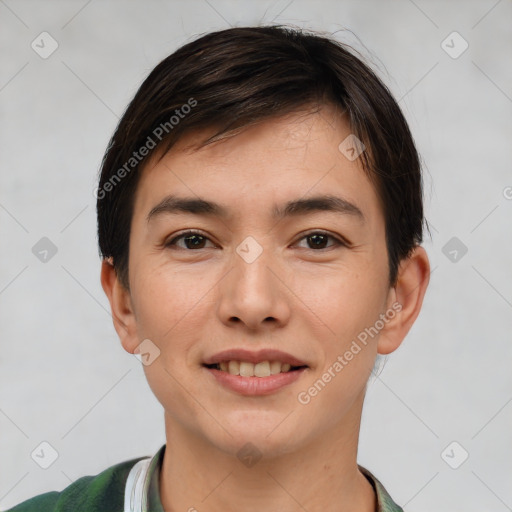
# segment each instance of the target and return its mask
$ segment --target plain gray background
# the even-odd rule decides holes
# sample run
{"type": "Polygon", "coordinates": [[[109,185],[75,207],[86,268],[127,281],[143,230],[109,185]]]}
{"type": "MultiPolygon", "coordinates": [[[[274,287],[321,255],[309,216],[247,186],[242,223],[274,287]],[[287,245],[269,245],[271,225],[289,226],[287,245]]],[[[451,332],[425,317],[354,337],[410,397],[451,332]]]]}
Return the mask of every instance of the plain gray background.
{"type": "Polygon", "coordinates": [[[512,342],[512,175],[511,171],[512,135],[512,4],[511,0],[447,1],[206,0],[172,1],[28,1],[0,0],[1,45],[0,88],[0,247],[0,509],[5,509],[37,493],[62,489],[81,476],[95,474],[117,462],[154,453],[165,441],[162,409],[148,387],[139,361],[122,349],[112,325],[108,303],[100,287],[93,190],[101,158],[120,115],[146,75],[163,57],[202,33],[237,25],[279,22],[325,31],[360,49],[395,95],[407,118],[424,161],[426,214],[433,234],[424,240],[433,270],[422,313],[401,348],[388,358],[383,370],[369,385],[361,430],[359,462],[380,478],[394,499],[408,511],[512,511],[512,342]],[[42,469],[30,455],[45,440],[59,453],[49,469],[42,469]],[[39,260],[31,249],[46,236],[58,249],[45,263],[39,260]],[[51,40],[39,34],[47,31],[59,46],[47,59],[32,49],[32,41],[51,49],[51,40]]]}

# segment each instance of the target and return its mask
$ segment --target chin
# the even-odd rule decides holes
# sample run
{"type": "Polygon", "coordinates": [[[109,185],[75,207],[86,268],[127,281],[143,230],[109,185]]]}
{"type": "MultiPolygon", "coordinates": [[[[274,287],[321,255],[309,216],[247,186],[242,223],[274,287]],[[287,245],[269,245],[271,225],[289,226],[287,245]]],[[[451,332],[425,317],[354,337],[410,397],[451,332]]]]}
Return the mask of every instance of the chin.
{"type": "Polygon", "coordinates": [[[276,457],[297,449],[300,444],[301,435],[297,430],[297,426],[292,418],[287,419],[283,422],[286,415],[274,413],[262,413],[257,410],[252,413],[246,412],[232,416],[232,421],[222,423],[227,432],[221,430],[222,434],[214,439],[210,437],[210,442],[222,451],[228,454],[239,458],[247,452],[256,456],[271,458],[276,457]]]}

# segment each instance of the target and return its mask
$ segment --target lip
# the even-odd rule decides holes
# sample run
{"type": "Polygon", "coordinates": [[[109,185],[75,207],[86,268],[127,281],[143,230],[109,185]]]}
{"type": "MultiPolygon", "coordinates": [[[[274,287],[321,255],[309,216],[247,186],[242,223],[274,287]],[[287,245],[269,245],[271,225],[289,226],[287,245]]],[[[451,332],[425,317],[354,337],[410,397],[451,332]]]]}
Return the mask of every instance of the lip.
{"type": "Polygon", "coordinates": [[[274,349],[262,349],[258,351],[252,351],[245,349],[227,349],[207,358],[203,362],[203,367],[207,371],[223,386],[239,394],[247,396],[268,395],[275,392],[299,379],[302,375],[309,367],[307,363],[285,352],[274,349]],[[294,367],[303,367],[294,370],[265,377],[245,377],[238,375],[231,375],[230,373],[206,366],[232,360],[248,362],[255,364],[264,361],[278,361],[282,363],[287,363],[294,367]]]}
{"type": "MultiPolygon", "coordinates": [[[[302,361],[287,353],[276,349],[264,349],[257,351],[252,351],[245,349],[227,349],[207,358],[203,362],[204,365],[209,365],[231,360],[249,362],[256,364],[263,361],[278,361],[282,363],[287,363],[293,366],[308,366],[306,362],[302,361]]],[[[258,379],[266,379],[270,377],[255,377],[258,379]]],[[[246,377],[249,379],[252,377],[246,377]]]]}
{"type": "Polygon", "coordinates": [[[299,379],[308,368],[305,367],[295,370],[268,376],[269,377],[244,377],[237,375],[232,375],[227,372],[218,370],[213,368],[209,368],[205,366],[204,369],[210,373],[216,380],[219,383],[225,387],[239,394],[247,396],[268,395],[274,393],[282,388],[291,384],[299,379]]]}

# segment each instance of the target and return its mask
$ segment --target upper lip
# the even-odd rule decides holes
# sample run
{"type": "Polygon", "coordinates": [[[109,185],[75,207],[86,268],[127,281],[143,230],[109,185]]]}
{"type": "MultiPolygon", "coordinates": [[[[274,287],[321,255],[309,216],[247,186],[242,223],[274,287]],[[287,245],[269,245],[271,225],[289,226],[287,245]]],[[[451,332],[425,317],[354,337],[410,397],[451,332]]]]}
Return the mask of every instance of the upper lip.
{"type": "Polygon", "coordinates": [[[293,366],[308,366],[305,362],[300,360],[289,354],[279,350],[273,349],[264,349],[257,351],[252,351],[245,349],[229,349],[217,353],[205,359],[203,364],[208,365],[234,360],[237,361],[250,362],[254,364],[265,361],[278,361],[282,363],[287,363],[293,366]]]}

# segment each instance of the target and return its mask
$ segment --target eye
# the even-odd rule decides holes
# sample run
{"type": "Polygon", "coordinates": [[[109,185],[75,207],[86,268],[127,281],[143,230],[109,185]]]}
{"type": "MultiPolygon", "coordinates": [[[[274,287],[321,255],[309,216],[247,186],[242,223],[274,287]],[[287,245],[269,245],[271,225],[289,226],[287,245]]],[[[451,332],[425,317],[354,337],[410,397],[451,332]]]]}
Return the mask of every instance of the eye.
{"type": "MultiPolygon", "coordinates": [[[[203,245],[209,241],[211,242],[208,237],[204,236],[201,232],[189,230],[175,237],[165,244],[166,247],[176,246],[181,248],[191,250],[208,248],[203,245]],[[184,246],[177,243],[177,242],[183,240],[184,246]]],[[[346,243],[326,232],[318,231],[311,232],[302,237],[299,241],[306,240],[309,246],[306,249],[320,250],[338,246],[347,246],[347,243],[346,243]],[[326,247],[326,244],[330,238],[334,243],[326,247]]]]}
{"type": "Polygon", "coordinates": [[[186,247],[180,246],[180,248],[189,249],[205,249],[204,245],[205,241],[210,241],[207,237],[196,231],[190,230],[182,233],[165,244],[166,247],[173,246],[177,246],[176,242],[182,239],[186,247]]]}
{"type": "Polygon", "coordinates": [[[308,245],[312,245],[309,247],[305,247],[316,250],[320,250],[332,247],[341,246],[347,246],[347,244],[330,234],[325,232],[319,231],[315,231],[304,236],[299,240],[307,240],[308,245]],[[335,243],[330,246],[326,247],[325,245],[329,239],[332,239],[335,243]]]}

